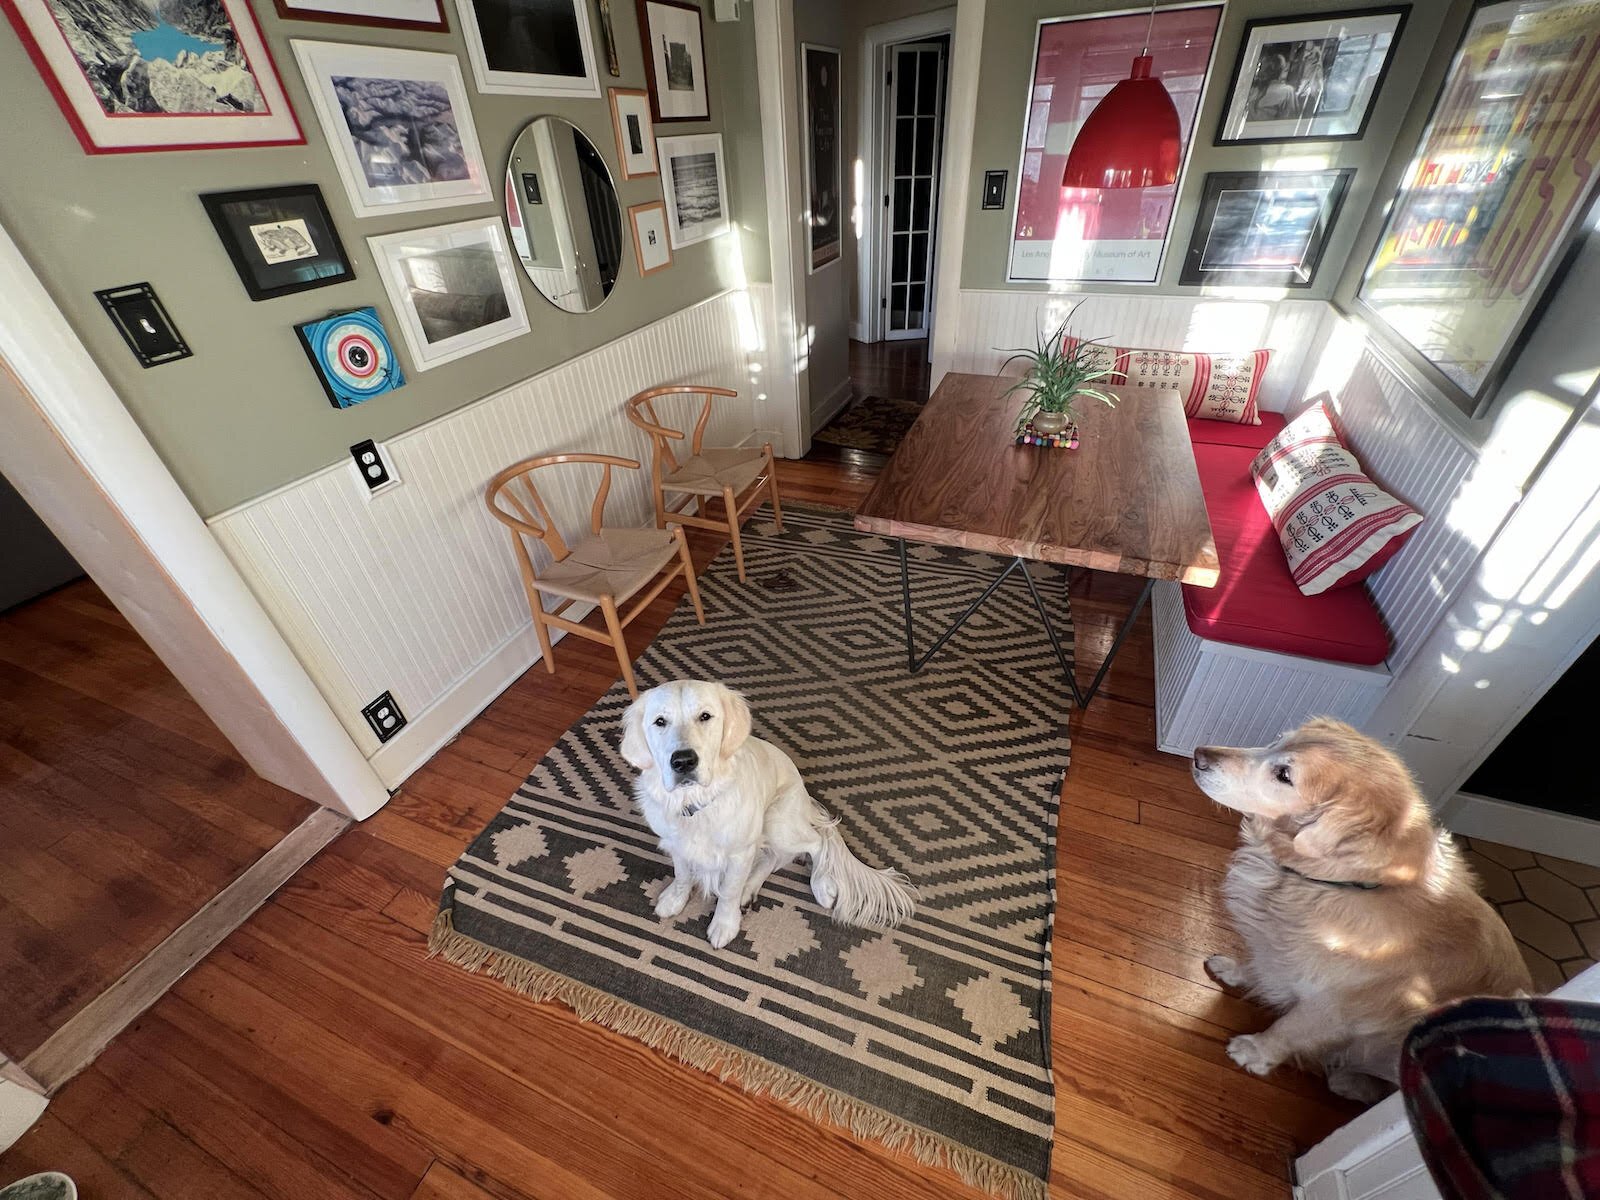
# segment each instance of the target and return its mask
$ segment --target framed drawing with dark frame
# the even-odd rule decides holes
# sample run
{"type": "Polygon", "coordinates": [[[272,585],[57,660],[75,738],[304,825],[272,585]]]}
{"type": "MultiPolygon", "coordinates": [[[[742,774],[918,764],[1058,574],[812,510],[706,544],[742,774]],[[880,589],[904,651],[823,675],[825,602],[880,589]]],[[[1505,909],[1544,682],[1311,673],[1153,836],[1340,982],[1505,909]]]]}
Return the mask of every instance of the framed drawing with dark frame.
{"type": "Polygon", "coordinates": [[[841,103],[840,52],[837,48],[802,43],[801,110],[808,124],[804,142],[810,273],[840,259],[842,238],[842,170],[840,132],[841,103]]]}
{"type": "Polygon", "coordinates": [[[285,20],[299,20],[358,26],[401,29],[431,32],[448,32],[448,26],[443,0],[274,0],[278,16],[285,20]]]}
{"type": "Polygon", "coordinates": [[[665,203],[660,200],[632,206],[628,210],[640,276],[649,275],[669,267],[673,261],[665,203]]]}
{"type": "Polygon", "coordinates": [[[318,187],[314,183],[281,187],[201,194],[201,200],[251,300],[260,301],[354,279],[354,273],[318,187]]]}
{"type": "Polygon", "coordinates": [[[1350,140],[1362,137],[1406,20],[1407,6],[1319,14],[1303,18],[1262,18],[1248,21],[1230,84],[1227,104],[1213,144],[1273,143],[1312,140],[1350,140]]]}
{"type": "Polygon", "coordinates": [[[487,94],[509,94],[575,98],[598,98],[601,94],[590,21],[589,0],[456,0],[462,34],[479,92],[487,94]]]}
{"type": "Polygon", "coordinates": [[[696,5],[674,0],[637,0],[638,20],[652,111],[656,122],[707,120],[710,116],[709,93],[704,51],[701,9],[696,5]]]}
{"type": "Polygon", "coordinates": [[[609,92],[619,163],[623,178],[628,179],[656,176],[659,172],[648,94],[642,89],[610,88],[609,92]]]}
{"type": "Polygon", "coordinates": [[[279,78],[278,71],[247,0],[193,0],[180,5],[120,4],[110,0],[85,0],[70,5],[53,0],[0,0],[1,6],[86,154],[304,144],[305,138],[279,78]]]}
{"type": "Polygon", "coordinates": [[[1483,5],[1473,11],[1359,286],[1356,307],[1419,368],[1439,383],[1464,413],[1481,415],[1574,248],[1574,232],[1600,188],[1600,135],[1593,98],[1600,89],[1600,55],[1572,55],[1572,47],[1600,45],[1600,7],[1574,0],[1557,0],[1541,6],[1514,2],[1483,5]]]}
{"type": "Polygon", "coordinates": [[[1354,167],[1307,172],[1208,172],[1179,283],[1186,285],[1248,285],[1282,287],[1310,287],[1355,171],[1354,167]]]}

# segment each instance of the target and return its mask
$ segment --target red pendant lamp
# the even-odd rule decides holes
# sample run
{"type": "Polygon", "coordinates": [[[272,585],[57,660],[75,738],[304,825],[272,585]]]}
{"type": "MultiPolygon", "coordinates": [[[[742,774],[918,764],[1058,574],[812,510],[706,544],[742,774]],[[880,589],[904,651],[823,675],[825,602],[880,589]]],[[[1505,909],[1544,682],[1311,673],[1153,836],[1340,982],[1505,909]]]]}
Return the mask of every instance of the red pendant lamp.
{"type": "Polygon", "coordinates": [[[1153,62],[1148,43],[1156,10],[1152,1],[1150,23],[1143,52],[1134,58],[1129,77],[1117,83],[1092,111],[1079,130],[1066,162],[1062,187],[1093,188],[1139,188],[1171,185],[1177,178],[1181,154],[1181,136],[1177,111],[1167,89],[1152,73],[1153,62]]]}

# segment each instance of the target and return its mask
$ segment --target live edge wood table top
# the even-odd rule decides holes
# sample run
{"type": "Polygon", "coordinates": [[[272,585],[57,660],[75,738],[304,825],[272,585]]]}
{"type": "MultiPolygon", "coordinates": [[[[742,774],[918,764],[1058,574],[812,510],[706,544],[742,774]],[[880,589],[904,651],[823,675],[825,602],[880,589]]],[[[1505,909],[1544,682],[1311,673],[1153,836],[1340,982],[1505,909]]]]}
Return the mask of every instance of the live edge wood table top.
{"type": "Polygon", "coordinates": [[[1214,586],[1218,578],[1218,559],[1179,394],[1171,389],[1107,388],[1120,398],[1114,410],[1096,401],[1081,402],[1076,415],[1080,444],[1076,450],[1015,445],[1014,425],[1024,394],[1002,395],[1016,378],[948,373],[855,515],[855,528],[880,535],[1130,575],[1214,586]]]}

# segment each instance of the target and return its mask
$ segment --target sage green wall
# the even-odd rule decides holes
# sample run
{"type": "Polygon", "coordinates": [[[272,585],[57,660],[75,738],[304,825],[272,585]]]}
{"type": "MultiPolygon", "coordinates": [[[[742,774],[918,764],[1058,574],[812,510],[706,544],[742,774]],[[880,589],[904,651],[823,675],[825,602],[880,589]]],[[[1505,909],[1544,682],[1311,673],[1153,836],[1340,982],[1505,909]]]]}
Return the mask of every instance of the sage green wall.
{"type": "MultiPolygon", "coordinates": [[[[1177,284],[1207,172],[1265,170],[1272,159],[1326,156],[1328,167],[1356,167],[1339,222],[1312,287],[1293,291],[1297,298],[1330,299],[1340,282],[1341,266],[1351,255],[1370,205],[1385,202],[1393,186],[1386,173],[1397,133],[1407,118],[1420,77],[1438,52],[1448,59],[1449,46],[1440,47],[1442,31],[1457,5],[1449,0],[1418,0],[1412,7],[1384,85],[1377,98],[1362,140],[1217,147],[1211,144],[1227,101],[1227,89],[1248,20],[1267,17],[1295,18],[1339,4],[1311,6],[1291,0],[1228,0],[1219,29],[1216,55],[1196,122],[1190,157],[1183,178],[1158,286],[1093,282],[1075,286],[1106,293],[1196,294],[1201,288],[1177,284]]],[[[964,288],[1048,291],[1056,284],[1008,281],[1006,276],[1036,31],[1039,20],[1128,8],[1121,0],[988,0],[984,30],[962,272],[964,288]],[[992,168],[1008,171],[1008,202],[1005,210],[981,210],[982,173],[992,168]]],[[[1432,94],[1420,97],[1424,111],[1432,94]]]]}
{"type": "MultiPolygon", "coordinates": [[[[752,279],[767,279],[766,216],[760,173],[760,127],[753,94],[754,27],[748,3],[738,23],[716,23],[705,3],[704,27],[713,119],[660,126],[657,134],[724,131],[731,207],[742,234],[683,248],[669,270],[641,279],[631,254],[610,300],[592,315],[564,314],[521,280],[532,333],[452,363],[418,372],[400,346],[409,381],[402,389],[341,413],[329,405],[293,333],[294,324],[337,310],[373,304],[398,341],[397,326],[364,239],[373,235],[497,214],[498,205],[460,206],[361,221],[353,217],[288,43],[291,37],[457,52],[488,170],[498,180],[517,132],[535,115],[554,112],[582,127],[612,166],[622,207],[661,198],[660,178],[621,181],[608,101],[478,95],[450,1],[448,35],[279,20],[270,3],[252,3],[304,131],[306,146],[88,156],[83,152],[9,24],[0,29],[0,73],[4,95],[0,139],[0,218],[202,515],[208,516],[342,459],[357,440],[391,437],[740,283],[737,247],[752,279]],[[318,183],[356,270],[350,282],[263,302],[250,302],[197,197],[201,192],[300,183],[318,183]],[[96,289],[147,280],[154,285],[195,357],[146,370],[139,367],[92,295],[96,289]]],[[[609,77],[595,24],[601,86],[644,87],[644,69],[634,4],[611,4],[622,75],[609,77]]],[[[596,397],[595,403],[619,406],[624,397],[596,397]]]]}

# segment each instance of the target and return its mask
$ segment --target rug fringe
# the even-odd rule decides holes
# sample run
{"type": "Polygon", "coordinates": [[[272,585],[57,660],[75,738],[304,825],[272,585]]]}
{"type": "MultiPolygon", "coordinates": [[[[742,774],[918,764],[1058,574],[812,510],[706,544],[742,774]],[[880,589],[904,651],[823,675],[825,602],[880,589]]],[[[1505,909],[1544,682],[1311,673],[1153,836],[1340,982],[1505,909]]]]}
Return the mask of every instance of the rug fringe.
{"type": "Polygon", "coordinates": [[[558,973],[490,947],[456,930],[448,907],[438,912],[429,935],[428,954],[472,972],[488,975],[536,1001],[556,1000],[572,1008],[581,1020],[592,1021],[637,1040],[689,1066],[737,1084],[752,1094],[771,1096],[817,1120],[824,1119],[857,1135],[911,1154],[920,1164],[951,1169],[964,1180],[1006,1200],[1047,1200],[1046,1181],[779,1066],[558,973]]]}

